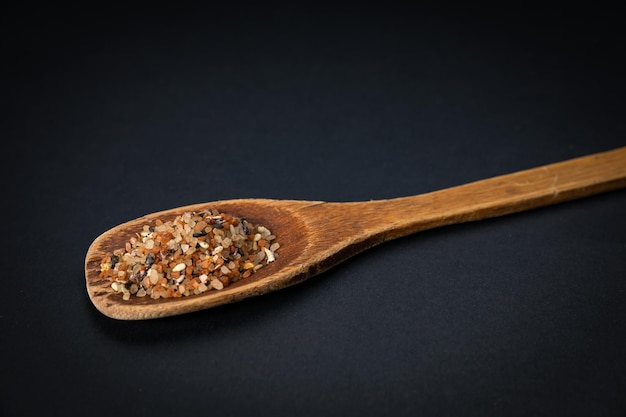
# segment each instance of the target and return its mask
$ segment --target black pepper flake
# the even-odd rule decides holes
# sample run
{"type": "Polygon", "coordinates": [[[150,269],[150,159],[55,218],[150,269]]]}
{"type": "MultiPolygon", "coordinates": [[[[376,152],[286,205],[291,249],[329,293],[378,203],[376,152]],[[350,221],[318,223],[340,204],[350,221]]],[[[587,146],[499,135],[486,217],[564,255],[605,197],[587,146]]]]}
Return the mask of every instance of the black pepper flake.
{"type": "Polygon", "coordinates": [[[127,284],[129,284],[133,283],[137,284],[142,281],[145,276],[145,271],[139,271],[138,273],[134,273],[129,276],[129,280],[127,284]]]}
{"type": "Polygon", "coordinates": [[[204,229],[203,231],[195,233],[194,232],[192,236],[197,238],[198,237],[206,236],[208,234],[204,229]]]}
{"type": "Polygon", "coordinates": [[[149,253],[146,257],[145,264],[148,268],[155,262],[155,256],[153,253],[149,253]]]}

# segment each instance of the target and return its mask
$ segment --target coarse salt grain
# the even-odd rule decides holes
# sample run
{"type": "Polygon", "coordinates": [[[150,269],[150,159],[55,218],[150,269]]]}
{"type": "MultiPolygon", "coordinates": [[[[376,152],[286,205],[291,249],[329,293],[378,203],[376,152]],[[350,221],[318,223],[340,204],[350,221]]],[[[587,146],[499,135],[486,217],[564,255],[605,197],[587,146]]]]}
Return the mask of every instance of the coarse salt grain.
{"type": "Polygon", "coordinates": [[[155,269],[150,269],[149,277],[150,281],[150,283],[154,285],[155,284],[158,282],[159,278],[159,274],[157,270],[155,269]]]}
{"type": "Polygon", "coordinates": [[[274,261],[275,259],[274,254],[268,249],[264,247],[264,251],[267,257],[267,262],[269,263],[274,261]]]}

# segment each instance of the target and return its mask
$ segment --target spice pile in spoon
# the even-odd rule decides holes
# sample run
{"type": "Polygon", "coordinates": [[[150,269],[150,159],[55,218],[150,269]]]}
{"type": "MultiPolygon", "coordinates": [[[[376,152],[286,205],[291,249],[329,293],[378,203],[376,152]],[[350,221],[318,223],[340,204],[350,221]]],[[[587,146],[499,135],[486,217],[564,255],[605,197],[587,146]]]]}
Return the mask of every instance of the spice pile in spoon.
{"type": "Polygon", "coordinates": [[[213,210],[207,210],[200,212],[187,212],[171,221],[155,220],[152,225],[146,225],[122,247],[105,256],[100,263],[100,278],[112,280],[112,290],[123,294],[123,300],[129,300],[131,296],[141,297],[168,298],[195,295],[212,290],[220,290],[232,283],[247,278],[265,265],[275,260],[280,245],[274,241],[276,237],[264,226],[251,224],[248,220],[213,210]]]}

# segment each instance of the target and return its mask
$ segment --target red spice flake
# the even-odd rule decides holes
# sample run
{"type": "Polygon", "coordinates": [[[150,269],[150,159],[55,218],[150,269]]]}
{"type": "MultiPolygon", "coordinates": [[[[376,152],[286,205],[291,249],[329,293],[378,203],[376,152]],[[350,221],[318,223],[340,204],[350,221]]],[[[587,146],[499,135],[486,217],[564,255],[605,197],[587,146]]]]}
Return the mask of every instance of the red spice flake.
{"type": "Polygon", "coordinates": [[[112,289],[128,300],[132,296],[142,297],[149,296],[155,299],[196,295],[210,290],[219,290],[241,279],[247,278],[278,256],[276,251],[280,245],[272,242],[276,237],[266,228],[252,224],[245,219],[213,210],[199,212],[187,212],[171,221],[155,220],[152,225],[146,225],[126,242],[124,246],[103,257],[100,266],[100,278],[110,280],[112,289]]]}

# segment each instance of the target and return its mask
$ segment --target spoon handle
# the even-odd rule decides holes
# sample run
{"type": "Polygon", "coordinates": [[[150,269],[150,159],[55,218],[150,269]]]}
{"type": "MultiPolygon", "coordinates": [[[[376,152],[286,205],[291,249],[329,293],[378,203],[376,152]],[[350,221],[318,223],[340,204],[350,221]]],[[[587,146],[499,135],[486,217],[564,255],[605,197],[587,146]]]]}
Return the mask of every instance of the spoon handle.
{"type": "Polygon", "coordinates": [[[477,220],[513,213],[585,197],[626,187],[626,146],[617,149],[479,181],[442,190],[419,195],[388,200],[379,200],[363,203],[337,203],[337,210],[352,219],[358,218],[354,214],[358,213],[363,221],[352,225],[367,230],[370,236],[377,235],[386,240],[445,225],[477,220]],[[350,214],[352,208],[354,213],[350,214]]]}

